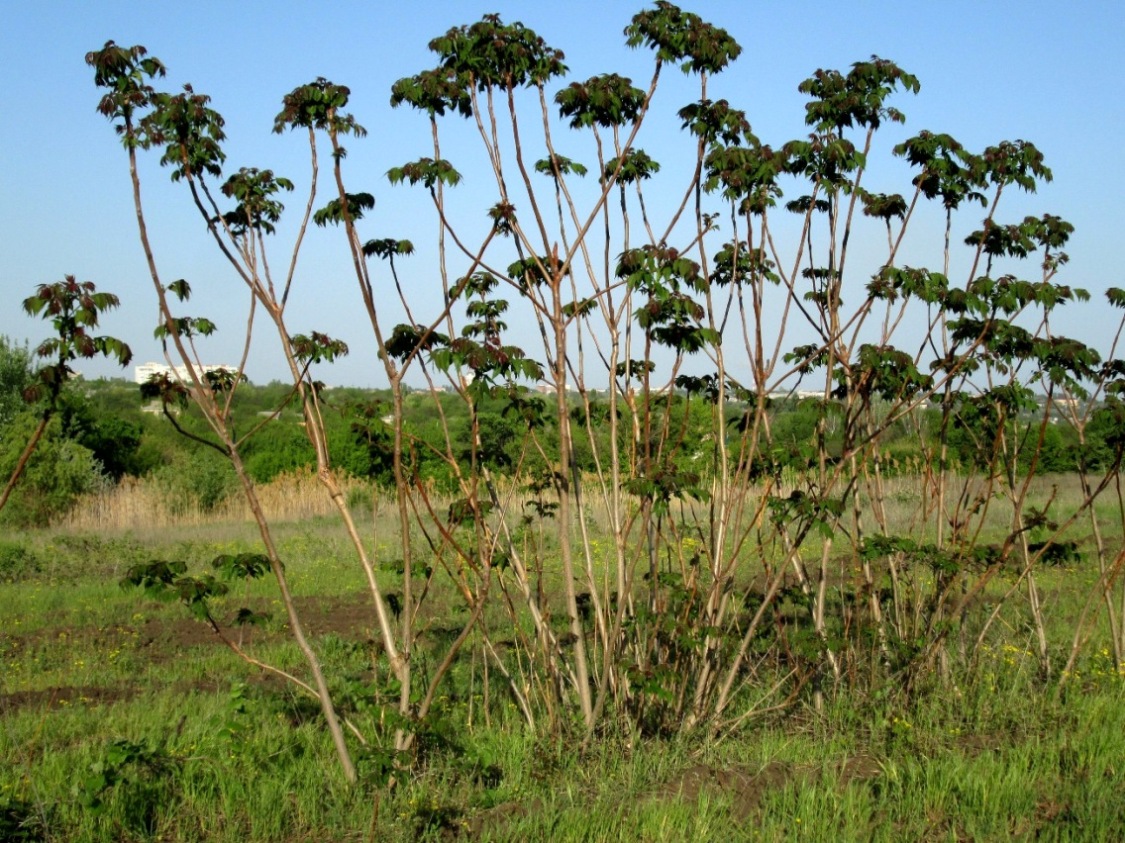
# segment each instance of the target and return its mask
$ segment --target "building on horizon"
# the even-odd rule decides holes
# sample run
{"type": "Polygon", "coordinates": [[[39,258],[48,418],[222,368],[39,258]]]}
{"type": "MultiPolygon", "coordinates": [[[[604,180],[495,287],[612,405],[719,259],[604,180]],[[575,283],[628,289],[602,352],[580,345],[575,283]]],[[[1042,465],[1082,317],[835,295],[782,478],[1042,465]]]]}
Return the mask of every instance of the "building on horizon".
{"type": "MultiPolygon", "coordinates": [[[[143,384],[154,376],[165,375],[184,381],[190,381],[191,377],[187,366],[182,365],[172,366],[164,363],[148,362],[134,367],[134,379],[137,384],[143,384]]],[[[237,371],[237,367],[225,364],[202,364],[198,369],[201,374],[217,370],[237,371]]]]}

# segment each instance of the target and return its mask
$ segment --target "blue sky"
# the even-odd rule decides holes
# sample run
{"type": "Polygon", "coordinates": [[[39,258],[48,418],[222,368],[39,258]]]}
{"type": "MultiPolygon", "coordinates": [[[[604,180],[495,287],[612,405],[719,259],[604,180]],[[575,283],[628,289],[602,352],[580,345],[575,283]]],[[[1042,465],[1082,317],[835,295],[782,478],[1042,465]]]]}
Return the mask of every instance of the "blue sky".
{"type": "MultiPolygon", "coordinates": [[[[125,157],[106,121],[93,109],[98,97],[83,55],[111,38],[121,44],[142,44],[169,66],[168,90],[186,82],[211,95],[228,122],[228,167],[269,167],[299,184],[289,203],[296,216],[308,181],[306,150],[297,136],[275,136],[269,131],[283,93],[320,75],[352,87],[351,110],[371,134],[349,144],[348,187],[377,194],[378,204],[363,235],[410,237],[420,254],[402,265],[407,284],[433,285],[433,214],[421,194],[387,184],[385,170],[428,153],[428,126],[420,114],[388,107],[390,84],[434,64],[426,42],[455,24],[471,23],[488,11],[525,23],[565,52],[572,80],[603,72],[623,72],[641,85],[651,71],[649,55],[626,49],[620,31],[642,4],[615,0],[543,3],[439,0],[422,4],[294,2],[47,2],[8,4],[0,37],[0,68],[7,83],[0,147],[0,224],[4,233],[0,259],[0,334],[37,343],[47,329],[16,306],[38,284],[74,274],[122,297],[123,307],[105,318],[102,330],[130,342],[138,362],[160,358],[152,333],[157,308],[136,235],[125,157]]],[[[921,94],[897,100],[908,122],[879,141],[874,157],[886,159],[892,144],[922,129],[948,132],[974,151],[1004,139],[1030,139],[1043,151],[1056,179],[1033,197],[1016,196],[1000,217],[1017,221],[1026,213],[1055,213],[1077,226],[1068,249],[1072,259],[1060,280],[1096,292],[1125,282],[1118,258],[1125,177],[1119,148],[1125,133],[1125,106],[1120,91],[1125,72],[1125,13],[1113,2],[782,3],[709,1],[682,5],[734,34],[745,52],[732,68],[712,82],[711,93],[747,111],[755,133],[776,145],[805,132],[799,82],[819,67],[842,69],[873,54],[892,59],[921,79],[921,94]]],[[[184,195],[150,159],[142,171],[156,252],[166,281],[186,276],[198,291],[191,311],[218,321],[222,335],[203,354],[214,362],[237,361],[247,296],[214,253],[184,195]]],[[[362,322],[339,231],[314,231],[303,260],[292,326],[295,331],[318,329],[343,337],[353,346],[351,358],[321,377],[336,384],[381,384],[382,374],[362,322]]],[[[696,97],[689,84],[669,73],[643,145],[667,164],[691,153],[673,112],[696,97]]],[[[465,200],[473,215],[493,204],[478,147],[460,144],[456,131],[443,144],[445,154],[466,174],[465,200]]],[[[1061,324],[1105,349],[1117,322],[1115,313],[1094,305],[1061,324]]],[[[249,376],[260,383],[282,375],[266,348],[251,358],[249,376]]],[[[883,189],[908,193],[909,172],[890,169],[883,189]]],[[[567,137],[560,151],[583,159],[589,139],[567,137]]],[[[87,376],[118,374],[110,365],[88,365],[87,376]]],[[[914,260],[940,266],[939,249],[914,260]]]]}

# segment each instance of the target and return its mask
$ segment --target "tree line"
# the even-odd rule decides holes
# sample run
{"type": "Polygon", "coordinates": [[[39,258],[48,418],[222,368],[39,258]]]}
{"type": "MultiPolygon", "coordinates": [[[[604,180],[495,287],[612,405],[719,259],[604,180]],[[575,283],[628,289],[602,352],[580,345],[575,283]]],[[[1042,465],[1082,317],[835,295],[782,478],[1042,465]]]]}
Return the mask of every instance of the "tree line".
{"type": "MultiPolygon", "coordinates": [[[[22,526],[47,526],[86,495],[105,491],[126,477],[158,479],[168,494],[207,511],[236,489],[222,457],[174,428],[161,409],[138,385],[125,379],[69,380],[60,395],[59,409],[31,461],[22,485],[0,518],[22,526]]],[[[371,388],[336,388],[325,391],[326,420],[332,463],[349,474],[386,488],[393,486],[390,391],[371,388]]],[[[238,418],[247,426],[270,420],[248,444],[246,466],[256,483],[268,483],[281,474],[315,467],[315,454],[302,427],[301,413],[291,404],[292,388],[278,381],[262,385],[244,383],[232,403],[238,418]]],[[[439,454],[444,446],[443,417],[465,446],[457,456],[464,471],[470,468],[472,426],[464,403],[453,393],[409,390],[404,406],[411,472],[421,480],[451,495],[457,490],[455,477],[439,454]]],[[[549,466],[540,454],[523,455],[519,445],[528,431],[528,406],[542,404],[542,393],[526,387],[514,394],[487,395],[480,401],[476,421],[480,443],[476,459],[502,476],[507,472],[543,477],[549,466]]],[[[1040,472],[1059,473],[1105,468],[1114,458],[1115,409],[1106,406],[1095,410],[1085,438],[1062,416],[1054,419],[1035,448],[1021,448],[1020,469],[1026,471],[1034,452],[1040,472]]],[[[772,445],[756,469],[763,474],[786,471],[795,478],[814,464],[823,403],[820,397],[781,395],[768,399],[772,445]]],[[[35,381],[37,360],[29,347],[0,335],[0,427],[6,447],[0,457],[0,474],[9,476],[41,413],[23,394],[35,381]]],[[[940,410],[930,406],[896,422],[883,440],[883,466],[886,473],[920,475],[940,436],[940,410]]],[[[664,403],[682,419],[685,440],[702,443],[711,425],[706,399],[681,388],[663,397],[664,403]]],[[[954,469],[979,470],[988,466],[982,428],[963,421],[947,437],[954,469]]],[[[576,461],[582,472],[596,472],[594,453],[608,449],[609,426],[593,424],[594,446],[577,445],[576,461]]],[[[678,453],[678,462],[709,480],[714,472],[713,451],[699,448],[678,453]]],[[[190,402],[175,411],[179,426],[196,436],[205,435],[205,424],[190,402]]],[[[1023,440],[1036,434],[1038,415],[1029,408],[1021,419],[1010,421],[1013,437],[1023,440]]],[[[729,428],[736,432],[754,407],[752,401],[732,401],[727,410],[729,428]]],[[[838,424],[829,427],[824,446],[836,458],[842,453],[843,432],[838,424]]],[[[589,404],[592,419],[605,419],[609,401],[595,399],[589,404]]],[[[584,404],[573,394],[570,411],[576,423],[584,423],[584,404]]],[[[553,446],[550,431],[539,431],[548,452],[553,446]]],[[[551,427],[548,416],[540,427],[551,427]]]]}

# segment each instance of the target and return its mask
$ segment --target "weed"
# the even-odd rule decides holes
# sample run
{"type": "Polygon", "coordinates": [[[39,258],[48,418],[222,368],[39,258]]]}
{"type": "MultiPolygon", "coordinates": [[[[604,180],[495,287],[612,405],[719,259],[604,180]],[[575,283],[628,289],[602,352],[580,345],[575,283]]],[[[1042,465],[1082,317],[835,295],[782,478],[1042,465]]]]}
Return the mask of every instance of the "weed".
{"type": "Polygon", "coordinates": [[[18,799],[0,798],[0,839],[9,843],[36,843],[47,840],[46,826],[42,812],[30,803],[18,799]]]}
{"type": "Polygon", "coordinates": [[[40,573],[43,569],[43,562],[35,551],[22,544],[5,541],[0,541],[0,582],[14,583],[28,579],[40,573]]]}

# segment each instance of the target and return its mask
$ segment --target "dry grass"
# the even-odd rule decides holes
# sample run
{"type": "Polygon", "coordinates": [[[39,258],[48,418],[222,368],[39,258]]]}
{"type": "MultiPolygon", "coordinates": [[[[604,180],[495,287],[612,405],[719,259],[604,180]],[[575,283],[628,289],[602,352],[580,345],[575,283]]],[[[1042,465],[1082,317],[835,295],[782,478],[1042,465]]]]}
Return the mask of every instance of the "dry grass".
{"type": "MultiPolygon", "coordinates": [[[[237,490],[210,510],[168,492],[166,485],[151,479],[125,478],[119,485],[83,499],[53,527],[75,531],[141,531],[158,526],[162,528],[251,523],[252,517],[244,496],[237,490]]],[[[283,475],[256,488],[267,518],[276,525],[335,515],[337,511],[313,471],[303,470],[283,475]]],[[[917,535],[927,535],[928,529],[919,522],[928,494],[920,477],[899,476],[885,480],[883,507],[892,528],[917,535]]],[[[1027,504],[1047,509],[1054,520],[1064,521],[1081,506],[1082,497],[1077,477],[1069,475],[1035,478],[1027,504]]],[[[588,479],[584,493],[585,510],[593,535],[611,535],[611,518],[599,486],[588,479]]],[[[392,506],[387,493],[356,477],[340,476],[339,483],[353,508],[369,509],[375,498],[392,506]]],[[[995,490],[985,515],[984,535],[1001,535],[1011,526],[1012,504],[1000,490],[995,490]]],[[[517,485],[498,479],[498,490],[504,511],[516,521],[527,512],[526,505],[532,497],[517,485]]],[[[672,507],[678,521],[706,523],[709,504],[688,500],[672,507]]],[[[742,510],[747,516],[755,512],[762,493],[785,497],[791,489],[787,484],[781,488],[753,486],[744,491],[748,497],[742,510]]],[[[438,514],[445,514],[451,497],[433,492],[430,503],[438,514]]],[[[969,481],[968,498],[981,494],[981,480],[969,481]]],[[[866,489],[861,490],[863,510],[868,511],[872,503],[866,489]]],[[[953,481],[951,495],[954,499],[962,490],[962,482],[953,481]]],[[[922,520],[932,522],[933,514],[922,520]]]]}
{"type": "MultiPolygon", "coordinates": [[[[89,496],[80,501],[54,526],[74,530],[135,530],[154,526],[190,526],[251,521],[251,513],[245,497],[238,493],[230,495],[217,506],[206,510],[195,503],[185,504],[170,497],[163,485],[150,479],[125,478],[121,483],[103,492],[89,496]]],[[[281,475],[272,482],[257,486],[258,496],[268,519],[275,522],[296,521],[335,514],[336,509],[313,471],[306,470],[281,475]]],[[[340,485],[347,496],[368,491],[371,487],[364,480],[345,476],[340,478],[340,485]]]]}

